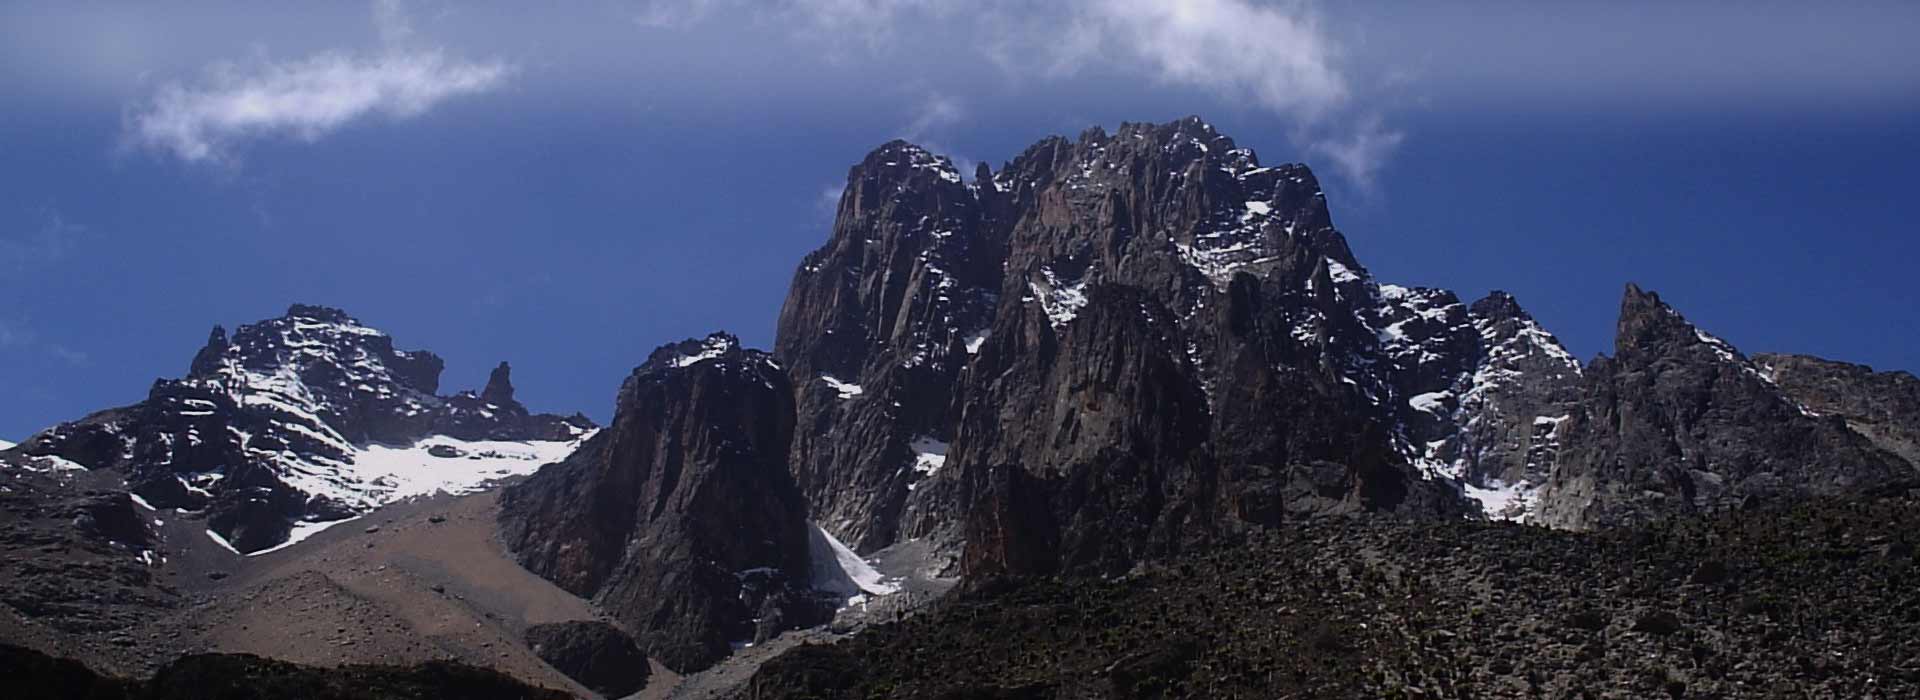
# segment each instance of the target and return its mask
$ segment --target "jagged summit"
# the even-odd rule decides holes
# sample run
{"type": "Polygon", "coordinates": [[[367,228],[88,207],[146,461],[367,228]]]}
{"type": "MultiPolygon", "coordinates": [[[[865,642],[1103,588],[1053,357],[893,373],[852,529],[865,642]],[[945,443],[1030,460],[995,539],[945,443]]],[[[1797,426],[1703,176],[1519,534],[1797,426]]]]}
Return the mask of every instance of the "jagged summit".
{"type": "Polygon", "coordinates": [[[479,397],[483,401],[490,404],[503,405],[516,403],[514,399],[514,388],[511,382],[511,368],[508,362],[502,361],[495,369],[490,372],[488,380],[479,397]]]}
{"type": "Polygon", "coordinates": [[[154,508],[205,512],[211,535],[240,552],[260,551],[395,499],[442,490],[462,490],[505,473],[530,470],[565,453],[571,444],[594,427],[587,418],[534,414],[514,400],[506,364],[496,369],[484,394],[436,395],[444,362],[431,352],[397,350],[388,334],[364,325],[340,309],[295,303],[284,316],[240,326],[231,335],[216,325],[182,380],[157,380],[145,401],[51,428],[27,442],[31,454],[57,456],[87,468],[122,471],[130,490],[154,508]]]}
{"type": "Polygon", "coordinates": [[[739,364],[745,362],[772,362],[765,352],[744,348],[733,334],[725,332],[715,332],[703,338],[685,340],[664,345],[656,349],[636,371],[636,375],[688,367],[704,363],[739,364]]]}
{"type": "MultiPolygon", "coordinates": [[[[1473,508],[1449,482],[1515,469],[1472,466],[1532,450],[1534,410],[1549,411],[1544,398],[1499,414],[1459,407],[1513,391],[1474,387],[1523,384],[1509,365],[1535,356],[1559,363],[1558,343],[1513,307],[1482,323],[1449,293],[1378,285],[1335,228],[1317,177],[1303,164],[1268,165],[1200,118],[1134,124],[1042,139],[996,170],[982,166],[972,186],[933,173],[942,161],[909,143],[888,143],[854,167],[829,240],[800,264],[782,314],[774,349],[797,390],[798,425],[790,458],[797,482],[823,526],[866,552],[911,536],[960,541],[964,521],[981,507],[1023,507],[1003,487],[1048,492],[1087,478],[1117,492],[1060,494],[1068,503],[1116,499],[1162,504],[1123,516],[1137,523],[1178,516],[1184,523],[1155,538],[1201,539],[1254,522],[1350,509],[1445,513],[1473,508]],[[1137,483],[1101,482],[1100,450],[1112,416],[1132,414],[1144,421],[1134,432],[1180,436],[1188,447],[1154,446],[1137,483]],[[1501,446],[1471,447],[1455,437],[1470,422],[1503,435],[1501,446]],[[1043,486],[1015,487],[992,473],[1019,464],[1043,486]],[[1149,381],[1180,389],[1156,398],[1113,390],[1149,381]],[[1408,400],[1452,391],[1442,417],[1437,402],[1408,400]]],[[[1095,558],[1120,563],[1145,550],[1145,532],[1082,553],[1052,552],[1025,560],[1072,568],[1095,558]]],[[[1133,526],[1097,519],[1003,532],[1073,544],[1079,531],[1134,532],[1133,526]]],[[[1558,382],[1578,375],[1569,357],[1558,382]]]]}

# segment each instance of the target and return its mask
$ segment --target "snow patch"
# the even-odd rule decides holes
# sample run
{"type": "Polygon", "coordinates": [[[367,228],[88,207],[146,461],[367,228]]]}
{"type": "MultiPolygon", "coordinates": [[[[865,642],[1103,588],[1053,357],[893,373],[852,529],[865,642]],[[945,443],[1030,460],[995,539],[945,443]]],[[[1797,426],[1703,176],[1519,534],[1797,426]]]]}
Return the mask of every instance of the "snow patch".
{"type": "Polygon", "coordinates": [[[210,529],[205,531],[208,537],[214,542],[228,551],[237,555],[241,553],[225,538],[216,532],[210,529]]]}
{"type": "Polygon", "coordinates": [[[1463,492],[1467,497],[1478,502],[1488,519],[1519,522],[1525,522],[1530,519],[1535,487],[1524,481],[1509,485],[1502,484],[1493,480],[1486,489],[1467,483],[1462,484],[1463,492]]]}
{"type": "Polygon", "coordinates": [[[80,471],[90,471],[86,466],[58,456],[48,455],[32,455],[20,467],[27,471],[37,473],[80,471]]]}
{"type": "Polygon", "coordinates": [[[129,493],[130,500],[137,505],[150,511],[157,511],[158,509],[136,493],[129,493]]]}
{"type": "Polygon", "coordinates": [[[888,595],[900,590],[899,584],[890,582],[857,554],[818,525],[810,523],[809,532],[810,558],[812,562],[810,585],[817,591],[843,597],[849,600],[867,595],[888,595]]]}
{"type": "Polygon", "coordinates": [[[1444,407],[1444,401],[1452,397],[1452,393],[1448,391],[1422,393],[1411,398],[1407,401],[1411,407],[1416,410],[1436,415],[1440,415],[1444,407]]]}
{"type": "Polygon", "coordinates": [[[359,520],[361,516],[357,516],[343,519],[323,522],[297,522],[293,524],[287,540],[284,543],[246,554],[250,557],[259,556],[290,547],[325,530],[341,524],[359,520]]]}
{"type": "Polygon", "coordinates": [[[965,348],[968,355],[977,354],[990,334],[990,329],[982,329],[965,340],[965,348]]]}
{"type": "Polygon", "coordinates": [[[949,448],[949,443],[925,436],[918,436],[911,441],[910,447],[914,453],[913,469],[917,472],[927,476],[936,472],[944,465],[949,448]]]}
{"type": "Polygon", "coordinates": [[[1359,281],[1363,279],[1360,275],[1341,263],[1327,257],[1326,261],[1331,280],[1337,284],[1341,284],[1359,281]]]}
{"type": "Polygon", "coordinates": [[[836,391],[840,399],[851,399],[864,393],[864,389],[861,385],[844,382],[830,375],[822,374],[819,378],[836,391]]]}
{"type": "Polygon", "coordinates": [[[5,440],[0,440],[0,451],[11,449],[17,446],[17,443],[5,440]]]}
{"type": "Polygon", "coordinates": [[[1076,318],[1078,313],[1088,302],[1085,292],[1086,278],[1064,286],[1050,268],[1042,268],[1041,272],[1046,282],[1045,288],[1036,282],[1029,282],[1029,287],[1034,297],[1039,300],[1052,326],[1057,329],[1062,328],[1076,318]]]}
{"type": "Polygon", "coordinates": [[[346,468],[348,480],[364,484],[364,493],[372,496],[378,505],[403,499],[440,493],[458,495],[478,491],[487,483],[505,477],[530,474],[547,464],[562,460],[578,446],[580,440],[568,442],[466,441],[444,436],[433,436],[407,446],[370,445],[358,452],[346,468]],[[439,457],[429,452],[436,447],[449,448],[461,456],[439,457]]]}
{"type": "Polygon", "coordinates": [[[700,362],[721,357],[730,349],[732,344],[720,337],[711,337],[705,341],[701,351],[691,355],[683,354],[675,358],[672,363],[675,368],[684,368],[700,362]]]}

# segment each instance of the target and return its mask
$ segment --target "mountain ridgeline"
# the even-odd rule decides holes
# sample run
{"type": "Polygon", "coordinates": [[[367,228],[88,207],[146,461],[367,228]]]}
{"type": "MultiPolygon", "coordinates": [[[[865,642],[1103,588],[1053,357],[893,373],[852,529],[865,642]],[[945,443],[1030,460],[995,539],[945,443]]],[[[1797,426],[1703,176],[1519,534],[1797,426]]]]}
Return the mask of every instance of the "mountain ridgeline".
{"type": "Polygon", "coordinates": [[[958,553],[967,575],[1115,571],[1237,532],[1306,517],[1367,512],[1410,518],[1496,517],[1581,529],[1730,507],[1749,497],[1847,493],[1915,476],[1912,378],[1774,355],[1755,361],[1691,324],[1652,294],[1627,286],[1615,354],[1584,368],[1509,295],[1499,291],[1467,304],[1449,291],[1380,284],[1352,254],[1311,171],[1299,164],[1268,166],[1197,118],[1135,125],[1040,141],[995,173],[982,165],[968,182],[943,158],[901,141],[885,144],[852,169],[829,242],[803,260],[781,314],[775,350],[798,396],[791,469],[816,519],[866,552],[909,538],[929,538],[958,553]]]}
{"type": "Polygon", "coordinates": [[[864,554],[916,540],[937,555],[927,566],[971,578],[1127,571],[1135,565],[1294,521],[1367,513],[1400,519],[1498,518],[1584,529],[1732,507],[1751,497],[1846,493],[1913,477],[1913,443],[1912,383],[1785,357],[1751,361],[1637,287],[1627,288],[1616,355],[1583,367],[1506,292],[1467,303],[1449,291],[1376,282],[1335,227],[1318,181],[1304,165],[1268,166],[1202,121],[1194,118],[1044,139],[995,172],[982,164],[969,180],[945,158],[900,140],[883,145],[851,168],[829,239],[795,271],[770,357],[739,350],[728,335],[662,348],[623,388],[614,426],[565,463],[510,491],[503,526],[528,567],[604,603],[647,635],[699,640],[697,653],[668,655],[688,669],[724,654],[722,638],[804,615],[775,616],[745,572],[792,569],[808,557],[794,536],[808,519],[864,554]],[[774,550],[740,549],[689,523],[737,511],[723,519],[734,536],[774,550]],[[732,610],[676,602],[691,579],[732,610]],[[1836,384],[1873,388],[1880,400],[1848,399],[1836,384]],[[1845,420],[1814,409],[1845,401],[1845,420]],[[703,618],[690,637],[679,613],[703,618]]]}

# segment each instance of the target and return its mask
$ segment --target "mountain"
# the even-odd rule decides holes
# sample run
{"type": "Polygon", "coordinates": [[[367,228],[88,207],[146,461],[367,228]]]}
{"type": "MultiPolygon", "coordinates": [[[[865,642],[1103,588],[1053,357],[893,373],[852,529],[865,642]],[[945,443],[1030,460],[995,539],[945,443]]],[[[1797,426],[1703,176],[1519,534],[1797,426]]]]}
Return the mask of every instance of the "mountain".
{"type": "Polygon", "coordinates": [[[806,505],[787,469],[786,454],[793,430],[794,392],[780,366],[764,353],[743,349],[732,335],[718,334],[659,348],[624,381],[612,425],[586,441],[578,451],[504,491],[500,519],[502,538],[524,566],[574,594],[590,598],[633,632],[643,651],[679,671],[699,670],[730,653],[732,644],[760,641],[784,629],[823,623],[833,608],[813,594],[806,505]]]}
{"type": "Polygon", "coordinates": [[[852,167],[829,241],[802,261],[781,314],[775,349],[797,390],[794,477],[822,525],[866,553],[907,539],[930,539],[973,571],[1110,570],[1242,529],[1332,513],[1379,512],[1415,517],[1451,517],[1481,509],[1520,516],[1525,492],[1544,479],[1582,369],[1508,294],[1465,305],[1447,291],[1379,285],[1356,259],[1332,220],[1314,174],[1304,165],[1261,166],[1256,155],[1196,118],[1044,139],[995,172],[982,165],[968,182],[945,158],[896,140],[852,167]]]}
{"type": "Polygon", "coordinates": [[[1578,411],[1568,420],[1558,461],[1539,496],[1539,521],[1550,526],[1587,529],[1739,506],[1748,499],[1853,493],[1916,476],[1916,468],[1849,428],[1846,418],[1818,413],[1783,390],[1770,373],[1724,341],[1697,328],[1656,295],[1629,284],[1622,301],[1614,357],[1597,360],[1587,371],[1578,411]]]}
{"type": "Polygon", "coordinates": [[[508,365],[499,365],[482,394],[437,395],[443,360],[429,352],[396,350],[391,338],[336,309],[295,304],[281,317],[239,327],[230,337],[217,325],[182,379],[157,379],[143,402],[99,412],[40,432],[17,448],[29,455],[59,459],[78,468],[118,472],[143,508],[191,511],[206,519],[208,535],[242,553],[262,552],[393,500],[445,490],[458,491],[504,475],[526,472],[564,455],[595,426],[586,417],[533,414],[513,398],[508,365]]]}

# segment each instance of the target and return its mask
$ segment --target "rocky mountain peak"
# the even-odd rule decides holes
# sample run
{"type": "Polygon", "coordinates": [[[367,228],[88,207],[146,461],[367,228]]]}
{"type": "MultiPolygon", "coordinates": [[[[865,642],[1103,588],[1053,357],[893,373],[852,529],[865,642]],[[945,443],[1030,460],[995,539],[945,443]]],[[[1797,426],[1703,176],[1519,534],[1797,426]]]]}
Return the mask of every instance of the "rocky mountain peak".
{"type": "Polygon", "coordinates": [[[88,468],[120,471],[130,489],[155,507],[204,512],[211,535],[238,551],[253,552],[283,543],[297,531],[360,513],[399,498],[442,490],[466,490],[500,474],[527,471],[558,455],[595,426],[584,418],[531,413],[513,399],[505,363],[496,370],[484,398],[468,392],[446,398],[435,394],[444,362],[430,352],[397,350],[389,336],[334,308],[295,303],[284,316],[240,326],[230,336],[217,325],[181,380],[156,380],[146,400],[51,428],[29,441],[35,454],[58,456],[88,468]],[[526,447],[488,447],[483,454],[467,455],[453,442],[525,441],[526,447]],[[447,454],[471,458],[443,463],[447,454]]]}
{"type": "Polygon", "coordinates": [[[488,380],[480,395],[481,400],[489,404],[502,405],[516,404],[514,397],[514,388],[511,382],[511,368],[508,362],[503,361],[490,372],[488,380]]]}
{"type": "Polygon", "coordinates": [[[214,325],[205,344],[195,355],[189,367],[189,376],[211,376],[217,372],[228,350],[229,344],[226,329],[221,325],[214,325]]]}
{"type": "Polygon", "coordinates": [[[1622,362],[1635,362],[1642,358],[1657,357],[1673,345],[1690,346],[1698,344],[1701,340],[1695,327],[1655,293],[1642,290],[1638,285],[1629,283],[1623,293],[1616,333],[1616,359],[1622,362]]]}
{"type": "Polygon", "coordinates": [[[323,323],[330,323],[357,326],[361,325],[358,320],[353,318],[343,310],[338,308],[298,303],[293,303],[285,314],[285,318],[300,318],[323,323]]]}
{"type": "Polygon", "coordinates": [[[1469,308],[1470,313],[1476,317],[1496,322],[1522,319],[1531,320],[1531,316],[1523,309],[1513,295],[1502,290],[1493,290],[1484,297],[1474,302],[1469,308]]]}
{"type": "Polygon", "coordinates": [[[767,360],[765,354],[758,351],[742,349],[737,336],[724,332],[717,332],[700,339],[689,339],[661,346],[654,351],[635,373],[642,374],[661,372],[684,368],[711,361],[717,361],[723,363],[738,362],[744,359],[767,360]]]}

